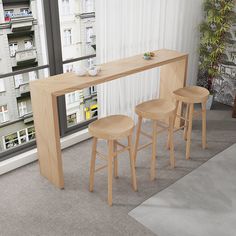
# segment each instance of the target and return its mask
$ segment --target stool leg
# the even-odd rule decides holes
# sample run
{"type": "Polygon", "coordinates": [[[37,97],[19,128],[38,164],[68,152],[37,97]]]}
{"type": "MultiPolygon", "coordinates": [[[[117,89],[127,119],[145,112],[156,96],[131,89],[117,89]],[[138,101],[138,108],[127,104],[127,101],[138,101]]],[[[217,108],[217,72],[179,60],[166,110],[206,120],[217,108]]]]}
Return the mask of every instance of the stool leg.
{"type": "Polygon", "coordinates": [[[118,178],[118,166],[117,151],[117,143],[118,142],[114,141],[114,177],[117,178],[118,178]]]}
{"type": "Polygon", "coordinates": [[[136,137],[134,151],[134,160],[136,166],[136,164],[137,154],[139,142],[141,129],[142,122],[142,118],[140,115],[138,118],[138,123],[136,133],[136,137]]]}
{"type": "Polygon", "coordinates": [[[200,105],[202,105],[202,148],[205,149],[206,147],[206,102],[204,102],[200,105]]]}
{"type": "MultiPolygon", "coordinates": [[[[173,120],[173,129],[175,127],[175,123],[178,110],[179,105],[179,101],[177,99],[176,104],[176,106],[174,115],[173,120]]],[[[170,149],[170,142],[169,131],[168,133],[167,148],[168,149],[170,149]]]]}
{"type": "Polygon", "coordinates": [[[189,119],[188,126],[187,139],[186,154],[186,158],[187,160],[190,159],[190,151],[191,141],[192,125],[193,118],[194,108],[194,104],[190,104],[190,106],[188,121],[189,119]]]}
{"type": "Polygon", "coordinates": [[[112,206],[112,172],[113,156],[114,154],[113,153],[114,141],[113,140],[109,140],[108,143],[108,202],[109,206],[112,206]]]}
{"type": "Polygon", "coordinates": [[[172,115],[169,119],[169,135],[170,151],[170,158],[171,168],[174,168],[175,166],[174,148],[173,138],[173,134],[174,122],[173,124],[174,120],[174,118],[172,115]]]}
{"type": "Polygon", "coordinates": [[[183,134],[184,140],[187,140],[187,133],[188,127],[188,123],[187,119],[188,121],[189,108],[189,104],[186,104],[185,118],[184,129],[184,136],[183,134]]]}
{"type": "Polygon", "coordinates": [[[150,177],[151,175],[151,180],[154,180],[156,177],[156,170],[155,172],[156,166],[156,153],[157,137],[157,121],[153,121],[153,127],[152,142],[152,155],[151,166],[151,170],[150,177]]]}
{"type": "Polygon", "coordinates": [[[95,166],[96,156],[97,142],[97,138],[94,137],[93,139],[92,150],[92,154],[90,168],[90,180],[89,189],[92,193],[94,186],[94,180],[95,166]]]}
{"type": "Polygon", "coordinates": [[[128,143],[129,149],[130,163],[131,171],[132,179],[132,183],[134,191],[137,191],[137,186],[136,175],[135,164],[134,159],[134,155],[132,143],[132,135],[131,135],[129,136],[128,137],[128,143]]]}

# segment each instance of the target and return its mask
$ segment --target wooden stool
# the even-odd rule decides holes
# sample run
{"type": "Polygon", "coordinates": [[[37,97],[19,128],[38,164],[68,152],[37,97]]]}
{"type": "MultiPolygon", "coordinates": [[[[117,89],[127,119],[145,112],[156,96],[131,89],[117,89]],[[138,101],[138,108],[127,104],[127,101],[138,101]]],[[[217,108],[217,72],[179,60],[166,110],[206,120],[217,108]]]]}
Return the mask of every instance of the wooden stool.
{"type": "Polygon", "coordinates": [[[137,127],[135,147],[134,156],[135,163],[136,163],[137,151],[152,145],[152,151],[151,168],[150,172],[151,180],[155,180],[156,172],[155,170],[156,166],[156,152],[157,134],[169,128],[170,152],[170,157],[171,167],[174,168],[175,164],[174,152],[173,137],[173,125],[176,106],[173,103],[163,99],[154,99],[156,100],[151,100],[140,104],[136,106],[135,111],[138,116],[138,123],[137,127]],[[153,123],[153,127],[152,136],[142,131],[141,132],[142,119],[144,118],[151,119],[153,123]],[[152,140],[150,143],[138,147],[139,143],[140,135],[141,134],[152,140]],[[165,121],[168,119],[169,126],[166,126],[166,122],[164,126],[162,121],[165,121]],[[158,125],[162,127],[162,130],[158,131],[157,130],[158,125]]]}
{"type": "MultiPolygon", "coordinates": [[[[199,115],[199,111],[198,113],[194,113],[194,104],[201,103],[202,110],[201,108],[200,114],[202,114],[202,148],[205,149],[206,147],[206,103],[209,95],[209,91],[206,89],[202,87],[196,86],[191,86],[189,87],[181,88],[173,92],[176,99],[176,107],[177,107],[176,111],[178,111],[178,107],[180,103],[181,102],[185,104],[186,104],[185,115],[186,116],[182,116],[179,114],[175,114],[175,119],[177,117],[184,121],[184,125],[179,129],[184,128],[184,139],[187,140],[186,151],[186,159],[189,159],[190,157],[191,134],[192,132],[192,122],[193,118],[195,115],[199,115]]],[[[175,130],[176,131],[180,129],[175,130]]]]}
{"type": "Polygon", "coordinates": [[[129,151],[130,158],[130,162],[132,178],[132,183],[134,191],[137,191],[136,177],[134,159],[132,147],[132,134],[134,127],[134,123],[132,119],[126,116],[122,115],[112,115],[114,116],[109,116],[95,121],[89,125],[89,132],[92,134],[93,138],[92,154],[90,170],[90,190],[92,193],[94,186],[94,173],[104,168],[108,167],[108,203],[111,207],[112,203],[112,173],[113,159],[114,161],[114,177],[117,178],[118,176],[118,166],[117,155],[127,150],[129,151]],[[104,139],[108,141],[108,156],[106,156],[101,153],[97,151],[97,139],[104,139]],[[108,162],[108,165],[101,166],[96,169],[95,168],[96,153],[100,157],[108,162]],[[128,137],[128,147],[118,142],[117,139],[126,138],[128,137]],[[117,150],[117,146],[121,146],[122,148],[121,150],[117,150]]]}

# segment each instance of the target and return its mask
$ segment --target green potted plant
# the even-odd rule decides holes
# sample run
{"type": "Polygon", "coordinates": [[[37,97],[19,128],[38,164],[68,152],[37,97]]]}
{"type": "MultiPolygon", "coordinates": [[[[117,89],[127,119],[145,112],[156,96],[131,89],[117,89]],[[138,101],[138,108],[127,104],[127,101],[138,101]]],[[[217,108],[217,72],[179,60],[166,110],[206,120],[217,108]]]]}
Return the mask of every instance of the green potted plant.
{"type": "Polygon", "coordinates": [[[199,66],[198,85],[202,86],[206,88],[210,91],[210,95],[209,100],[207,105],[209,110],[213,100],[214,91],[213,84],[214,79],[219,75],[219,65],[225,50],[225,46],[227,38],[227,34],[235,18],[235,11],[234,13],[235,1],[233,0],[205,0],[203,5],[205,16],[203,21],[200,26],[200,61],[199,66]]]}

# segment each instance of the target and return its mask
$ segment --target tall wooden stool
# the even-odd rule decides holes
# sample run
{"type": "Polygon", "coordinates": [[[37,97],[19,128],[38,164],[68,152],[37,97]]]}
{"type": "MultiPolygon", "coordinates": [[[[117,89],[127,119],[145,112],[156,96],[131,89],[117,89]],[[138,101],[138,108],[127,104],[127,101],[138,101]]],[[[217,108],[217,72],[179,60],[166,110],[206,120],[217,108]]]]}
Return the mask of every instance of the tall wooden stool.
{"type": "Polygon", "coordinates": [[[202,114],[202,148],[205,149],[206,147],[206,103],[209,95],[209,91],[206,89],[202,87],[196,86],[191,86],[189,87],[181,88],[173,92],[176,100],[176,105],[177,109],[176,109],[178,112],[178,106],[180,105],[180,101],[186,105],[185,114],[183,117],[181,114],[176,114],[175,118],[176,117],[181,118],[179,119],[184,120],[184,125],[180,128],[184,128],[184,138],[187,142],[186,149],[186,159],[190,159],[190,149],[191,141],[192,125],[193,117],[197,115],[202,114]],[[202,108],[200,112],[194,112],[194,104],[198,104],[196,103],[200,103],[202,108]]]}
{"type": "Polygon", "coordinates": [[[165,130],[169,129],[170,151],[170,159],[171,167],[174,168],[175,166],[174,150],[173,139],[173,129],[175,110],[176,109],[175,104],[166,100],[162,99],[157,99],[153,100],[147,101],[136,106],[135,111],[138,116],[138,122],[136,134],[136,138],[134,156],[134,157],[136,163],[137,151],[152,145],[152,152],[151,167],[150,174],[151,180],[154,180],[156,176],[156,154],[157,134],[165,130]],[[142,118],[151,119],[153,123],[152,135],[150,135],[142,131],[141,132],[142,118]],[[140,134],[141,134],[152,140],[151,142],[140,146],[139,145],[140,134]],[[156,131],[158,126],[160,126],[163,128],[159,131],[156,131]],[[167,121],[168,125],[166,125],[166,119],[167,121]]]}
{"type": "Polygon", "coordinates": [[[92,193],[94,186],[94,173],[107,167],[108,167],[108,203],[111,207],[112,203],[112,177],[113,159],[114,161],[114,177],[117,178],[118,176],[118,166],[117,155],[125,151],[129,151],[132,180],[132,183],[134,191],[137,191],[136,175],[135,168],[132,144],[132,134],[134,127],[134,123],[132,119],[126,116],[122,115],[115,115],[102,118],[95,121],[89,125],[89,132],[92,134],[93,138],[92,154],[90,170],[90,190],[92,193]],[[104,139],[108,141],[108,155],[106,156],[101,153],[97,151],[97,139],[104,139]],[[101,166],[95,169],[95,161],[97,155],[108,162],[108,165],[101,166]],[[117,139],[128,138],[128,145],[126,146],[118,142],[117,139]],[[117,150],[117,146],[121,146],[122,148],[121,150],[117,150]]]}

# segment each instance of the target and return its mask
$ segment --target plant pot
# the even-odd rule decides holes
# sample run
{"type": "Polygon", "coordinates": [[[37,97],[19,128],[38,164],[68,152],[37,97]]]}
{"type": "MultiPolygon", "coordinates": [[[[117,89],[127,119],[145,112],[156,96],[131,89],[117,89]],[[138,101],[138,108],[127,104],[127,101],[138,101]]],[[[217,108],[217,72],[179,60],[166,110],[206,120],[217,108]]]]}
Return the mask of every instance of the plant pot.
{"type": "Polygon", "coordinates": [[[213,103],[214,97],[214,95],[212,94],[210,94],[207,101],[206,105],[206,109],[209,110],[211,109],[213,103]]]}

